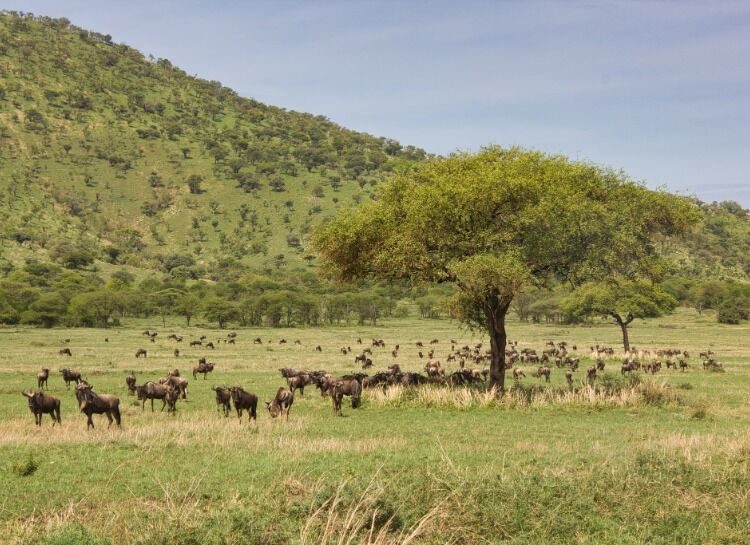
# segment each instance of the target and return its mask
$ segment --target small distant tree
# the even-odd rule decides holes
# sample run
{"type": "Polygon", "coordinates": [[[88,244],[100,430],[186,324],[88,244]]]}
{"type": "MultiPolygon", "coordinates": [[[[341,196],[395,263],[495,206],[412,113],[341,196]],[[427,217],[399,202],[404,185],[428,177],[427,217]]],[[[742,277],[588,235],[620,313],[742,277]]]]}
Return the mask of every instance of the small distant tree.
{"type": "Polygon", "coordinates": [[[205,301],[203,309],[205,318],[212,322],[217,322],[219,327],[223,329],[228,322],[238,319],[239,313],[236,307],[230,302],[220,298],[215,297],[205,301]]]}
{"type": "Polygon", "coordinates": [[[630,280],[618,280],[613,278],[603,282],[595,282],[587,283],[581,286],[568,296],[563,304],[563,310],[568,314],[576,317],[599,316],[612,319],[621,328],[623,343],[623,347],[626,352],[630,350],[628,327],[635,319],[650,318],[657,317],[672,311],[677,305],[677,300],[659,286],[647,280],[634,281],[630,280]]]}
{"type": "Polygon", "coordinates": [[[187,180],[187,184],[189,188],[191,194],[202,194],[202,189],[201,185],[204,179],[198,175],[194,174],[189,176],[187,180]]]}
{"type": "Polygon", "coordinates": [[[191,320],[200,310],[200,299],[193,294],[185,294],[178,298],[175,306],[175,310],[179,316],[183,316],[186,320],[186,324],[189,328],[191,320]]]}

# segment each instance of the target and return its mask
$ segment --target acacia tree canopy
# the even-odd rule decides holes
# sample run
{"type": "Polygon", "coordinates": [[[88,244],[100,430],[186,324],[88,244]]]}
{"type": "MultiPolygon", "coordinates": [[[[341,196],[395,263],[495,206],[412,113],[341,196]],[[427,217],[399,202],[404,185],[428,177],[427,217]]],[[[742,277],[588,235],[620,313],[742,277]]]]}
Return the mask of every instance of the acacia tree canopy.
{"type": "Polygon", "coordinates": [[[690,202],[661,191],[651,191],[627,178],[624,174],[560,156],[514,148],[489,147],[474,155],[462,153],[421,163],[394,175],[387,184],[382,184],[376,198],[316,229],[313,238],[324,274],[343,280],[371,277],[436,282],[453,282],[459,288],[456,307],[463,322],[488,330],[492,348],[491,384],[503,392],[505,372],[505,317],[513,297],[526,284],[542,285],[555,278],[578,284],[590,279],[602,279],[617,274],[628,278],[645,274],[659,262],[652,241],[655,234],[670,235],[685,231],[697,218],[690,202]]]}
{"type": "Polygon", "coordinates": [[[636,318],[646,318],[657,317],[667,312],[671,312],[677,305],[677,300],[671,295],[655,284],[646,280],[620,280],[612,279],[605,282],[590,282],[581,286],[566,298],[563,304],[563,308],[566,312],[575,316],[587,316],[596,315],[608,318],[612,318],[622,331],[624,349],[627,353],[630,349],[627,326],[636,318]]]}

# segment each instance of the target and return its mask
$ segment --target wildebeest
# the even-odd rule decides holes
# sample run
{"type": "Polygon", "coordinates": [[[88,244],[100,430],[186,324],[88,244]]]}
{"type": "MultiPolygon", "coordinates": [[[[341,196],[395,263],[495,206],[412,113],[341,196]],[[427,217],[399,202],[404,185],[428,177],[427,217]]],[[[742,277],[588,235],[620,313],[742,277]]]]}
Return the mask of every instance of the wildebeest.
{"type": "Polygon", "coordinates": [[[341,377],[333,380],[331,384],[331,392],[333,403],[333,409],[334,415],[341,415],[341,406],[344,395],[352,396],[352,408],[355,409],[359,407],[361,403],[361,398],[362,384],[354,377],[341,377]]]}
{"type": "Polygon", "coordinates": [[[215,349],[213,342],[207,342],[205,346],[212,349],[215,349]]]}
{"type": "Polygon", "coordinates": [[[291,376],[286,377],[287,383],[290,390],[293,395],[298,388],[302,397],[304,394],[304,390],[305,386],[312,383],[312,379],[309,374],[305,373],[298,373],[298,374],[291,376]]]}
{"type": "Polygon", "coordinates": [[[145,404],[147,400],[151,400],[151,408],[154,413],[154,407],[153,405],[154,399],[160,399],[163,403],[161,410],[163,411],[167,403],[167,398],[170,392],[176,392],[176,389],[170,384],[158,384],[151,381],[136,387],[137,399],[142,402],[142,410],[145,410],[145,404]]]}
{"type": "Polygon", "coordinates": [[[136,378],[133,374],[129,374],[131,375],[126,376],[125,380],[127,388],[128,388],[129,395],[133,395],[136,391],[136,378]]]}
{"type": "Polygon", "coordinates": [[[194,379],[197,379],[197,374],[204,374],[204,381],[206,378],[208,373],[211,373],[214,369],[214,364],[209,362],[200,362],[198,366],[193,368],[193,375],[194,379]]]}
{"type": "Polygon", "coordinates": [[[573,371],[567,370],[565,373],[565,378],[567,383],[569,387],[573,387],[573,371]]]}
{"type": "Polygon", "coordinates": [[[550,382],[551,369],[548,367],[544,366],[538,368],[536,374],[537,378],[541,378],[544,377],[546,382],[550,382]]]}
{"type": "Polygon", "coordinates": [[[515,367],[512,371],[512,375],[514,380],[520,380],[521,378],[525,378],[525,374],[523,370],[519,368],[515,367]]]}
{"type": "MultiPolygon", "coordinates": [[[[257,418],[257,411],[258,397],[253,393],[247,392],[240,386],[236,386],[229,389],[233,404],[239,419],[241,421],[243,411],[247,411],[249,420],[251,419],[255,421],[257,418]]],[[[217,392],[217,400],[218,398],[218,390],[217,392]]]]}
{"type": "Polygon", "coordinates": [[[174,350],[174,355],[175,357],[179,357],[180,355],[180,350],[176,348],[174,350]]]}
{"type": "Polygon", "coordinates": [[[147,357],[147,352],[145,349],[141,348],[140,348],[136,351],[135,356],[136,358],[140,358],[141,356],[145,358],[147,357]]]}
{"type": "Polygon", "coordinates": [[[37,375],[37,381],[39,389],[48,388],[47,383],[50,371],[48,368],[42,368],[37,375]]]}
{"type": "Polygon", "coordinates": [[[225,418],[227,417],[231,410],[230,399],[231,401],[231,391],[229,387],[223,386],[217,387],[212,387],[212,389],[215,393],[215,398],[217,407],[217,411],[223,410],[225,418]]]}
{"type": "Polygon", "coordinates": [[[256,337],[253,341],[253,344],[262,344],[262,339],[260,337],[256,337]]]}
{"type": "Polygon", "coordinates": [[[286,418],[288,421],[290,411],[294,398],[293,394],[288,390],[280,386],[273,400],[265,403],[267,409],[272,417],[275,418],[280,415],[283,416],[286,412],[286,418]]]}
{"type": "Polygon", "coordinates": [[[169,384],[174,387],[182,398],[183,399],[187,399],[188,387],[188,380],[179,376],[180,373],[174,374],[174,372],[158,380],[160,384],[169,384]]]}
{"type": "Polygon", "coordinates": [[[64,368],[59,371],[61,372],[67,388],[69,389],[70,382],[75,382],[77,386],[81,380],[81,376],[79,372],[74,371],[68,368],[64,368]]]}
{"type": "Polygon", "coordinates": [[[681,372],[683,372],[688,368],[688,364],[684,359],[680,359],[679,361],[679,365],[681,372]]]}
{"type": "Polygon", "coordinates": [[[591,385],[595,381],[597,373],[597,367],[593,366],[587,369],[587,380],[591,385]]]}
{"type": "Polygon", "coordinates": [[[322,347],[319,345],[317,345],[315,349],[316,351],[321,352],[322,352],[322,347]]]}
{"type": "Polygon", "coordinates": [[[53,421],[53,426],[57,423],[61,424],[61,413],[60,409],[61,403],[59,399],[51,395],[40,392],[21,392],[28,400],[28,405],[30,410],[35,417],[35,424],[40,427],[43,414],[50,414],[53,421]]]}
{"type": "Polygon", "coordinates": [[[70,349],[68,348],[64,348],[60,350],[59,351],[59,355],[66,355],[72,357],[72,353],[70,349]]]}
{"type": "Polygon", "coordinates": [[[80,394],[81,401],[80,406],[80,411],[87,415],[87,428],[94,428],[92,414],[106,414],[110,427],[114,418],[117,425],[121,426],[121,416],[119,408],[120,400],[116,396],[105,394],[96,394],[92,389],[90,385],[84,384],[77,384],[75,393],[80,394]]]}
{"type": "Polygon", "coordinates": [[[440,361],[434,362],[430,361],[425,364],[424,369],[427,374],[429,378],[437,378],[445,374],[445,372],[441,365],[440,361]]]}
{"type": "Polygon", "coordinates": [[[202,341],[198,340],[193,340],[195,341],[191,341],[189,344],[191,347],[196,346],[202,346],[202,341]]]}

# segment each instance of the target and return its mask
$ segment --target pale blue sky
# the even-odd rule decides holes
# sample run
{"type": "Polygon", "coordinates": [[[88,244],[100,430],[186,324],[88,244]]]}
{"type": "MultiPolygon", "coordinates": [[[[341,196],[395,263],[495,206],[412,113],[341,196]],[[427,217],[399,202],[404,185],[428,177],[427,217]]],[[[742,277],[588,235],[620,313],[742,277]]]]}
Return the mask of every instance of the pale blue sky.
{"type": "Polygon", "coordinates": [[[750,205],[750,1],[582,1],[572,2],[430,1],[167,1],[0,0],[1,7],[69,18],[74,24],[104,33],[153,56],[166,58],[190,73],[222,82],[242,95],[285,108],[325,115],[344,126],[420,146],[435,153],[477,149],[484,144],[520,145],[564,154],[623,169],[635,178],[710,201],[732,199],[750,205]]]}

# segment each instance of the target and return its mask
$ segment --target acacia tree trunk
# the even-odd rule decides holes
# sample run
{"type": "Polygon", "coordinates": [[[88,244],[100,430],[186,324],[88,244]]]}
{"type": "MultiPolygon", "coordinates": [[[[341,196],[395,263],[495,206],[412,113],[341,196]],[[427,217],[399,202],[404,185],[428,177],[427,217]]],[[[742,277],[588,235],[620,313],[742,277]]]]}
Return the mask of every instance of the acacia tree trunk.
{"type": "Polygon", "coordinates": [[[505,327],[505,318],[510,305],[511,299],[507,298],[500,299],[496,294],[491,294],[485,301],[484,309],[487,320],[488,332],[490,337],[491,347],[490,388],[496,388],[498,395],[504,394],[505,369],[505,350],[507,338],[505,327]]]}
{"type": "Polygon", "coordinates": [[[624,351],[629,353],[630,349],[628,331],[627,326],[633,321],[633,315],[628,315],[624,320],[620,315],[616,313],[611,313],[612,316],[620,327],[622,332],[623,340],[624,351]]]}

